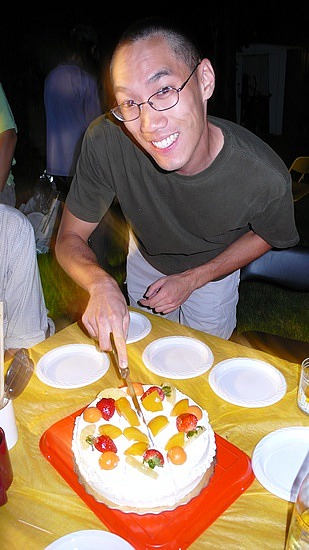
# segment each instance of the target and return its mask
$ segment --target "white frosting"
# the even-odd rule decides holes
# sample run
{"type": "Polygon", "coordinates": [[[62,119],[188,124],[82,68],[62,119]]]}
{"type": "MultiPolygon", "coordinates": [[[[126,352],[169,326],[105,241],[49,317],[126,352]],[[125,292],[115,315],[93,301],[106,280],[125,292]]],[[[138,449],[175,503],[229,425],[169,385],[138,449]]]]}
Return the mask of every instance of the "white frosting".
{"type": "MultiPolygon", "coordinates": [[[[206,430],[186,447],[187,459],[183,465],[173,465],[167,458],[167,452],[164,448],[167,441],[173,434],[177,433],[176,418],[169,416],[173,406],[165,398],[162,403],[163,410],[156,413],[148,411],[141,405],[146,422],[157,415],[165,415],[170,423],[154,438],[155,448],[164,455],[164,466],[155,468],[159,478],[153,479],[126,463],[126,456],[122,453],[135,442],[122,435],[114,440],[117,447],[117,454],[120,459],[116,467],[112,470],[104,470],[100,468],[99,463],[100,452],[90,446],[84,450],[81,444],[80,433],[85,426],[90,424],[84,420],[82,415],[76,418],[73,436],[72,447],[77,469],[83,481],[87,484],[97,493],[119,506],[126,507],[140,508],[173,507],[195,489],[213,462],[216,452],[216,447],[214,433],[210,425],[207,412],[203,410],[203,417],[198,422],[198,426],[203,426],[206,430]]],[[[108,423],[118,426],[122,430],[128,426],[127,421],[116,412],[108,423]]],[[[103,418],[95,423],[96,430],[95,435],[99,435],[98,427],[106,422],[103,418]]],[[[176,389],[176,402],[186,396],[176,389]]],[[[99,396],[88,406],[94,406],[100,400],[99,396]]],[[[141,424],[138,428],[147,434],[146,428],[141,424]]],[[[190,405],[197,405],[194,401],[188,397],[190,405]]],[[[142,463],[142,457],[135,457],[142,463]]],[[[126,397],[131,400],[124,389],[126,397]]],[[[145,390],[150,386],[143,385],[145,390]]]]}

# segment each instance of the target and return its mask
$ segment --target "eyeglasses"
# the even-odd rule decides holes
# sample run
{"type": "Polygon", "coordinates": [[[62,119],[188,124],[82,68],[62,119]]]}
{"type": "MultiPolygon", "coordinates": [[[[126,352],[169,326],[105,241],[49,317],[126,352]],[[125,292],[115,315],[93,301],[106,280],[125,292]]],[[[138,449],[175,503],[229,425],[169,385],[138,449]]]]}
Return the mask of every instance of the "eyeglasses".
{"type": "Polygon", "coordinates": [[[139,103],[139,104],[131,100],[126,101],[115,107],[110,111],[117,119],[123,122],[129,122],[138,119],[141,113],[141,106],[148,103],[155,111],[164,111],[173,108],[179,101],[179,94],[184,88],[196,70],[200,63],[199,61],[189,76],[181,86],[177,89],[173,87],[169,86],[164,87],[160,90],[149,97],[146,101],[139,103]]]}

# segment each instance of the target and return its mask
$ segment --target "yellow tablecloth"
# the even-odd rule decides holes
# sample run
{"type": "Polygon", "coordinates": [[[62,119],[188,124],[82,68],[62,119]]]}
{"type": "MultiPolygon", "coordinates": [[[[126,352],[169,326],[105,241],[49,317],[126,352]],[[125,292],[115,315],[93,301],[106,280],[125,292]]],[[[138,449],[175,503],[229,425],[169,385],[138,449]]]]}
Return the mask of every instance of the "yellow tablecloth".
{"type": "MultiPolygon", "coordinates": [[[[98,392],[105,387],[120,385],[115,369],[111,367],[103,378],[88,386],[76,389],[58,389],[45,385],[34,375],[24,393],[13,402],[19,433],[18,442],[10,452],[15,477],[8,493],[8,502],[0,508],[0,550],[43,549],[53,541],[66,534],[83,529],[99,529],[108,530],[104,525],[40,453],[39,442],[41,436],[50,426],[91,402],[98,392]]],[[[150,334],[138,342],[128,345],[130,365],[133,379],[153,384],[162,382],[162,378],[148,371],[142,361],[142,352],[149,343],[158,338],[173,335],[193,336],[206,343],[214,353],[214,365],[223,360],[234,357],[247,357],[256,358],[269,362],[280,370],[286,378],[287,392],[281,401],[268,407],[252,409],[232,405],[218,397],[211,389],[208,383],[208,373],[192,379],[172,381],[178,388],[189,395],[209,412],[210,421],[215,432],[241,449],[251,457],[257,443],[267,434],[280,428],[291,426],[308,426],[308,417],[298,409],[296,401],[299,372],[300,366],[258,351],[193,330],[156,316],[149,315],[152,325],[150,334]]],[[[255,479],[250,487],[190,546],[190,550],[214,549],[243,550],[283,550],[292,504],[273,495],[255,479]]],[[[72,343],[94,343],[77,324],[73,324],[30,350],[31,356],[36,364],[42,355],[55,347],[72,343]]]]}

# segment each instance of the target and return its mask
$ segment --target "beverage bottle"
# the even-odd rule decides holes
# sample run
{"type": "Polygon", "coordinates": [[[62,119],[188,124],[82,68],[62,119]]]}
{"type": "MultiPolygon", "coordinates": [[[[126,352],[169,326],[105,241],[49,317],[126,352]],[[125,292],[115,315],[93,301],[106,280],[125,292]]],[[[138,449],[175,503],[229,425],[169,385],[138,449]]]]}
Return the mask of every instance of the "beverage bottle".
{"type": "Polygon", "coordinates": [[[287,540],[285,550],[309,550],[309,473],[307,473],[300,486],[294,507],[287,540]]]}

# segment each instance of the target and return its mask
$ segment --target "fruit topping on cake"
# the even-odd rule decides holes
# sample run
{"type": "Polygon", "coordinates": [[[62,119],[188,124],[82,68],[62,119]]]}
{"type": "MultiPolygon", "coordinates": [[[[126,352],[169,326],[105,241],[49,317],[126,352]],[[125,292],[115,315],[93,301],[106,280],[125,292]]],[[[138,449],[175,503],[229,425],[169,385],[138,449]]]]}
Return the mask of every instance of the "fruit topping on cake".
{"type": "Polygon", "coordinates": [[[210,425],[207,412],[189,397],[167,382],[157,385],[145,385],[138,382],[132,382],[147,425],[138,416],[128,388],[107,388],[101,391],[93,402],[76,418],[73,436],[72,447],[75,470],[82,484],[100,502],[112,503],[121,509],[127,507],[139,513],[160,509],[169,510],[181,503],[187,502],[207,484],[214,471],[214,463],[216,449],[214,433],[210,425]],[[149,432],[153,435],[151,442],[149,432]]]}
{"type": "Polygon", "coordinates": [[[110,420],[113,416],[115,412],[115,399],[114,399],[110,397],[103,397],[96,405],[97,408],[101,411],[102,417],[106,420],[110,420]]]}
{"type": "Polygon", "coordinates": [[[114,442],[109,436],[105,435],[101,435],[96,437],[90,436],[86,437],[86,442],[100,452],[104,453],[106,451],[111,451],[115,453],[117,453],[117,448],[114,442]]]}
{"type": "Polygon", "coordinates": [[[153,469],[157,466],[159,467],[163,467],[164,463],[164,458],[161,452],[155,449],[147,449],[143,455],[143,463],[149,464],[147,465],[152,469],[153,469]]]}

